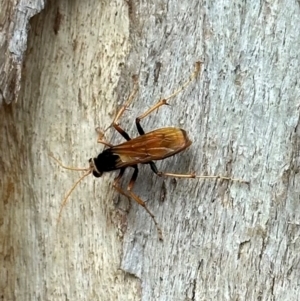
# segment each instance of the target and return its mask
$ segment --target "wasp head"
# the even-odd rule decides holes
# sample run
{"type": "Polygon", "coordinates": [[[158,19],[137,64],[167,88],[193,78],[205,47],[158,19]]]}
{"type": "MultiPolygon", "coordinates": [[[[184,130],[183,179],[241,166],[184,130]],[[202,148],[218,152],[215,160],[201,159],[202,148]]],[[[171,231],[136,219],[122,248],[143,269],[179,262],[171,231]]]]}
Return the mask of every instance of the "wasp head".
{"type": "Polygon", "coordinates": [[[102,176],[103,172],[98,170],[97,165],[96,167],[95,160],[97,158],[91,158],[89,159],[90,169],[91,169],[94,176],[98,178],[102,176]]]}

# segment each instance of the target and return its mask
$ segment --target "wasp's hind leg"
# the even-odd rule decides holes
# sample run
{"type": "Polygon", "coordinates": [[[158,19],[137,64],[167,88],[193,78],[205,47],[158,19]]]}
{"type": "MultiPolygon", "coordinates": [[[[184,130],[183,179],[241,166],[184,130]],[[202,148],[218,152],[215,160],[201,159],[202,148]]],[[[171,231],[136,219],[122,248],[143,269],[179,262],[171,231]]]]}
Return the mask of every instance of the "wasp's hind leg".
{"type": "Polygon", "coordinates": [[[234,178],[228,176],[220,175],[196,175],[195,173],[185,174],[170,173],[164,172],[159,171],[153,161],[149,162],[151,169],[154,173],[160,177],[166,176],[164,177],[183,178],[190,178],[209,179],[217,179],[229,181],[238,182],[248,184],[250,182],[242,179],[234,178]]]}
{"type": "Polygon", "coordinates": [[[164,105],[168,105],[168,100],[174,97],[186,88],[197,76],[200,72],[202,63],[200,62],[196,62],[194,71],[193,72],[190,76],[188,80],[177,90],[167,97],[160,99],[155,105],[151,107],[144,113],[143,114],[136,118],[136,124],[138,131],[140,135],[144,135],[145,133],[140,124],[140,121],[146,117],[154,111],[160,107],[164,105]]]}

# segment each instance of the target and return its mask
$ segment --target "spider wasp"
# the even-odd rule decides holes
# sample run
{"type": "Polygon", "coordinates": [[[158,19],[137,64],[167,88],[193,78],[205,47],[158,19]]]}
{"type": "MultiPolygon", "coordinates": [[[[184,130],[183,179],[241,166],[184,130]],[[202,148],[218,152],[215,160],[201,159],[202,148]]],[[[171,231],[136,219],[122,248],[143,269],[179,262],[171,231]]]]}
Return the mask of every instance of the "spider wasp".
{"type": "Polygon", "coordinates": [[[195,173],[187,174],[180,174],[163,172],[158,170],[154,161],[162,160],[183,151],[192,144],[185,130],[175,127],[169,127],[161,128],[145,133],[140,123],[143,119],[163,105],[168,105],[167,101],[177,95],[189,85],[198,75],[201,71],[201,62],[195,63],[195,69],[187,81],[177,90],[167,97],[161,99],[153,106],[135,120],[137,130],[140,136],[132,138],[120,127],[119,120],[131,103],[138,91],[138,81],[136,77],[134,80],[134,87],[132,92],[125,103],[118,112],[112,123],[108,128],[113,127],[126,141],[117,145],[110,144],[103,139],[104,133],[98,129],[99,136],[98,143],[102,143],[107,147],[96,157],[89,159],[89,168],[78,168],[65,166],[57,159],[52,155],[50,155],[61,167],[69,170],[86,171],[75,183],[65,197],[61,206],[58,219],[59,221],[62,210],[71,194],[79,183],[87,176],[92,173],[96,178],[101,177],[103,173],[113,171],[120,170],[119,174],[114,180],[113,187],[120,193],[134,200],[146,210],[151,217],[156,226],[159,237],[162,241],[162,232],[156,220],[154,215],[148,208],[143,200],[132,191],[138,175],[138,164],[149,164],[152,171],[159,177],[188,178],[217,179],[249,183],[246,181],[225,176],[219,176],[213,175],[209,176],[197,175],[195,173]],[[126,191],[122,189],[119,183],[127,167],[133,168],[134,170],[126,191]]]}

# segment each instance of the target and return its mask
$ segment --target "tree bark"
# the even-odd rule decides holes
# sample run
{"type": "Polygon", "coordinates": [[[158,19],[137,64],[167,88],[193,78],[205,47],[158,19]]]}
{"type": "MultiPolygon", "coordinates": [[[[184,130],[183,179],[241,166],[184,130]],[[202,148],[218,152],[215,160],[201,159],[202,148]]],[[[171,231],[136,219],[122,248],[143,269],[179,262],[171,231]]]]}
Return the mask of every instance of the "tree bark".
{"type": "Polygon", "coordinates": [[[18,99],[20,88],[22,69],[22,63],[24,60],[24,56],[27,46],[28,27],[30,18],[31,18],[38,13],[44,8],[44,1],[40,0],[32,1],[4,1],[6,0],[0,2],[1,14],[0,13],[1,28],[0,45],[1,45],[0,68],[0,106],[4,103],[8,104],[18,99]]]}
{"type": "MultiPolygon", "coordinates": [[[[1,107],[1,138],[0,183],[1,267],[0,288],[3,300],[214,300],[299,300],[299,220],[299,140],[300,8],[298,2],[190,1],[85,1],[51,1],[41,13],[31,19],[26,58],[24,62],[18,101],[1,107]],[[98,179],[91,176],[84,179],[74,191],[63,209],[59,223],[57,219],[63,198],[82,173],[64,170],[48,155],[52,153],[69,166],[88,167],[88,159],[103,151],[103,146],[97,143],[96,127],[106,129],[132,89],[132,75],[138,75],[139,94],[119,122],[132,138],[138,135],[133,120],[160,99],[169,95],[188,79],[196,61],[203,61],[202,73],[184,91],[141,122],[146,132],[165,126],[185,128],[193,143],[185,152],[157,163],[158,169],[166,172],[225,175],[250,181],[250,185],[224,180],[179,179],[161,178],[154,175],[148,165],[141,165],[134,192],[146,201],[163,231],[163,242],[159,241],[153,221],[142,207],[114,191],[112,184],[117,173],[109,173],[98,179]]],[[[105,138],[114,145],[124,141],[122,137],[109,128],[105,138]]],[[[125,189],[133,172],[129,169],[125,174],[122,185],[125,189]]]]}

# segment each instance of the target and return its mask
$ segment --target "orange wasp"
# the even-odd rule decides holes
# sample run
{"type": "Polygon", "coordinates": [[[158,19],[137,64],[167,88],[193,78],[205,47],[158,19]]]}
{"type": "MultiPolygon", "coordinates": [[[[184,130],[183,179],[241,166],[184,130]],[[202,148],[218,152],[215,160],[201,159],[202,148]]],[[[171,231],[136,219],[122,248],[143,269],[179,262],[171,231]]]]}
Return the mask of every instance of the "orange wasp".
{"type": "Polygon", "coordinates": [[[221,179],[248,183],[245,181],[223,176],[198,176],[194,173],[188,174],[179,174],[162,172],[157,169],[154,161],[161,160],[174,155],[189,147],[192,143],[189,139],[185,130],[174,127],[167,127],[154,130],[148,133],[145,133],[140,123],[140,121],[162,105],[168,105],[167,101],[179,93],[188,86],[191,81],[200,73],[201,63],[197,61],[194,71],[187,82],[183,84],[180,88],[168,97],[161,99],[152,107],[143,114],[136,118],[136,126],[140,136],[132,139],[119,125],[119,120],[134,98],[138,90],[137,78],[135,78],[134,88],[128,99],[118,112],[110,127],[114,127],[127,141],[118,145],[113,145],[103,140],[104,133],[99,131],[99,135],[98,142],[103,144],[109,148],[101,152],[97,157],[89,159],[89,168],[76,168],[65,166],[58,160],[51,155],[61,167],[71,170],[87,171],[73,186],[64,199],[60,211],[58,219],[59,221],[62,210],[72,192],[82,179],[91,173],[96,177],[101,177],[104,172],[120,170],[119,175],[115,178],[113,186],[120,193],[128,197],[133,199],[146,210],[153,220],[157,228],[160,240],[162,237],[162,232],[153,214],[147,207],[144,201],[132,191],[134,185],[138,175],[138,164],[149,164],[153,172],[160,177],[164,176],[182,178],[200,178],[221,179]],[[126,192],[121,188],[119,183],[127,167],[132,167],[134,171],[126,192]]]}

